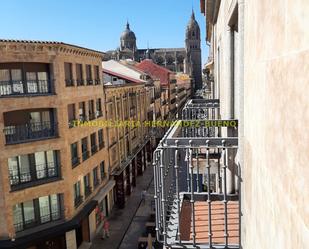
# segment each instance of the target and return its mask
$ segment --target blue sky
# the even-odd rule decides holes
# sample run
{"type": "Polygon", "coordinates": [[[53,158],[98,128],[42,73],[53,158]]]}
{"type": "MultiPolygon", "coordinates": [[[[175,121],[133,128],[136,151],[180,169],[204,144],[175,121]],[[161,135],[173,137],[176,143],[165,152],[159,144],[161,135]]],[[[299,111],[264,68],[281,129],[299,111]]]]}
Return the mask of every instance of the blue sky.
{"type": "Polygon", "coordinates": [[[200,0],[84,0],[8,0],[1,1],[0,34],[0,38],[7,39],[18,39],[45,40],[60,41],[98,50],[105,51],[117,48],[119,45],[119,39],[128,18],[130,26],[137,36],[137,44],[138,48],[146,48],[148,43],[150,48],[161,47],[184,47],[185,28],[190,18],[192,5],[194,9],[196,18],[200,25],[202,41],[202,60],[205,62],[207,55],[207,47],[205,41],[205,21],[203,16],[200,12],[199,4],[200,0]]]}

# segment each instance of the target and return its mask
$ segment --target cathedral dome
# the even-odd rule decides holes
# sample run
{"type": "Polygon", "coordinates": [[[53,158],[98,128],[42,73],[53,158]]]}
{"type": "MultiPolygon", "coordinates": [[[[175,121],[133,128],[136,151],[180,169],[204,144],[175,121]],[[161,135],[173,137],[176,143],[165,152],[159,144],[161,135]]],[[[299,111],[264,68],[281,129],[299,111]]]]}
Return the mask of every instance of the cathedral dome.
{"type": "Polygon", "coordinates": [[[121,35],[121,40],[136,39],[135,33],[132,31],[130,29],[129,23],[127,23],[126,26],[126,28],[121,35]]]}

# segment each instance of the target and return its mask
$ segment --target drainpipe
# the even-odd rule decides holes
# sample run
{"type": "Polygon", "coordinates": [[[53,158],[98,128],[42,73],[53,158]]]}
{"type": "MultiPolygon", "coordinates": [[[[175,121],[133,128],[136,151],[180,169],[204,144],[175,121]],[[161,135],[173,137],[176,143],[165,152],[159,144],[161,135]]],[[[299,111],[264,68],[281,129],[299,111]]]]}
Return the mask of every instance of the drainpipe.
{"type": "MultiPolygon", "coordinates": [[[[239,56],[240,60],[239,67],[239,87],[238,92],[239,99],[237,104],[239,112],[239,120],[238,135],[239,139],[238,154],[238,160],[239,160],[238,164],[239,186],[242,186],[239,188],[240,198],[239,207],[240,215],[242,212],[242,204],[244,199],[242,175],[244,175],[244,22],[245,0],[238,0],[238,8],[239,20],[238,24],[239,28],[239,56]]],[[[239,228],[240,232],[239,241],[240,248],[243,249],[242,236],[245,232],[244,225],[245,222],[242,216],[241,217],[239,228]]]]}
{"type": "MultiPolygon", "coordinates": [[[[233,31],[230,26],[227,26],[226,35],[226,60],[225,64],[226,76],[226,98],[225,109],[226,107],[225,113],[226,113],[225,117],[228,119],[232,119],[234,118],[233,107],[233,74],[232,67],[233,63],[232,48],[233,50],[232,41],[233,35],[232,33],[233,31]]],[[[234,179],[234,171],[235,173],[234,166],[235,168],[234,157],[235,159],[234,152],[230,149],[227,153],[228,162],[228,166],[226,170],[226,181],[227,193],[229,194],[233,193],[235,188],[234,179]]],[[[234,128],[227,128],[227,136],[232,136],[232,130],[230,130],[234,128]]]]}

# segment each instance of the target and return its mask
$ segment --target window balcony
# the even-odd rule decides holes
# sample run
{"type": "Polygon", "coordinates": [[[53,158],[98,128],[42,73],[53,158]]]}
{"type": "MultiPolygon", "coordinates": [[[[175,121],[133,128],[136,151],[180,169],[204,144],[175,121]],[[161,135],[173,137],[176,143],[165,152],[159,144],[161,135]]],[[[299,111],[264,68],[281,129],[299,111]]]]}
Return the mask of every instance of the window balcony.
{"type": "Polygon", "coordinates": [[[86,80],[87,84],[88,85],[93,85],[93,80],[92,79],[88,79],[86,80]]]}
{"type": "Polygon", "coordinates": [[[76,198],[75,196],[74,203],[75,208],[79,207],[82,203],[83,201],[83,196],[77,196],[76,198]]]}
{"type": "Polygon", "coordinates": [[[75,85],[74,82],[75,82],[74,79],[65,79],[65,83],[67,87],[71,87],[75,85]]]}
{"type": "Polygon", "coordinates": [[[89,157],[89,151],[85,151],[83,152],[82,153],[82,157],[83,161],[87,160],[89,157]]]}
{"type": "Polygon", "coordinates": [[[96,113],[96,117],[98,118],[103,116],[103,114],[102,110],[97,110],[96,113]]]}
{"type": "Polygon", "coordinates": [[[89,120],[93,120],[96,119],[96,116],[94,112],[93,113],[89,113],[89,114],[88,117],[89,115],[89,120]]]}
{"type": "Polygon", "coordinates": [[[87,197],[92,193],[92,189],[91,186],[85,186],[85,197],[87,197]]]}
{"type": "Polygon", "coordinates": [[[49,182],[51,180],[59,179],[60,173],[60,167],[55,162],[51,162],[45,164],[30,166],[30,168],[34,168],[35,170],[27,172],[22,172],[10,171],[9,174],[10,183],[13,190],[37,185],[49,182]]]}
{"type": "Polygon", "coordinates": [[[105,145],[104,146],[104,142],[100,142],[102,143],[99,143],[99,150],[103,149],[105,145]]]}
{"type": "Polygon", "coordinates": [[[71,157],[72,166],[73,168],[79,165],[80,163],[80,158],[78,157],[73,157],[72,159],[71,157]]]}
{"type": "Polygon", "coordinates": [[[24,96],[31,95],[29,96],[42,95],[46,95],[53,94],[52,87],[53,80],[9,80],[7,81],[0,81],[0,97],[20,96],[24,96]]]}
{"type": "Polygon", "coordinates": [[[77,86],[83,86],[85,83],[83,79],[78,79],[76,80],[77,86]]]}
{"type": "Polygon", "coordinates": [[[100,85],[101,84],[101,80],[99,79],[95,79],[95,85],[100,85]]]}
{"type": "Polygon", "coordinates": [[[47,211],[40,209],[40,212],[44,213],[44,212],[49,214],[44,215],[40,215],[39,219],[33,218],[35,219],[28,220],[24,222],[15,223],[14,226],[16,232],[20,232],[25,230],[39,226],[43,224],[48,223],[54,221],[60,220],[64,218],[64,214],[63,216],[64,211],[62,210],[58,210],[54,212],[48,212],[50,211],[46,208],[44,209],[47,211]]]}
{"type": "Polygon", "coordinates": [[[98,149],[97,145],[93,145],[92,147],[91,145],[91,153],[93,156],[96,152],[97,154],[98,149]]]}
{"type": "Polygon", "coordinates": [[[12,125],[4,127],[4,131],[6,142],[6,144],[16,144],[20,143],[27,142],[52,138],[56,137],[58,134],[58,124],[53,122],[47,121],[45,122],[37,122],[29,123],[21,125],[12,125]]]}

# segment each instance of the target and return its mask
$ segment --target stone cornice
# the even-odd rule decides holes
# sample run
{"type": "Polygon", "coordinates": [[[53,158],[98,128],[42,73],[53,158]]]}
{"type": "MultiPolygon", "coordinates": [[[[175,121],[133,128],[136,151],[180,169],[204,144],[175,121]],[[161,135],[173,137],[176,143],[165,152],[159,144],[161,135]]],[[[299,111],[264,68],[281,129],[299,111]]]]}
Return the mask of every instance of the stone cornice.
{"type": "Polygon", "coordinates": [[[89,57],[100,58],[102,59],[105,55],[105,53],[98,51],[85,48],[74,45],[64,43],[60,42],[40,41],[35,41],[13,40],[6,40],[0,39],[0,52],[35,52],[39,53],[46,52],[52,52],[65,55],[65,54],[72,55],[84,56],[89,57]]]}

